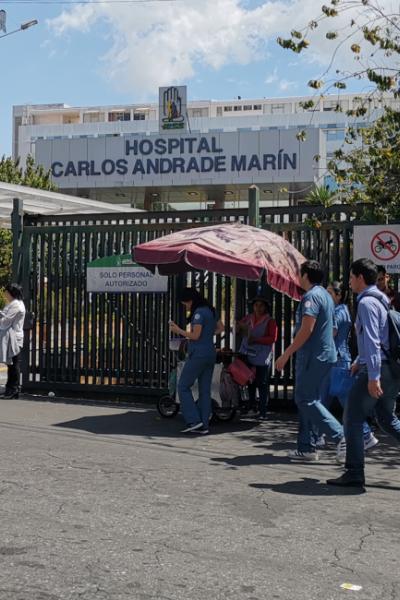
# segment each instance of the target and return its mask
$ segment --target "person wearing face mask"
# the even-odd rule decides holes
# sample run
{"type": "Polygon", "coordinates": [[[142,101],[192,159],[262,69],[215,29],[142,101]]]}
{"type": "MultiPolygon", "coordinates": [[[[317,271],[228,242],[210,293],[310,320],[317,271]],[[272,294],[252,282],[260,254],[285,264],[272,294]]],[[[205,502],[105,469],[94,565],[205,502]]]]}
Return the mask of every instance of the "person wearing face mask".
{"type": "Polygon", "coordinates": [[[249,407],[255,409],[256,405],[256,391],[258,388],[259,398],[259,418],[263,420],[266,416],[269,394],[269,382],[271,369],[272,351],[278,336],[278,330],[276,322],[271,316],[271,310],[269,302],[263,296],[256,296],[252,301],[252,312],[244,317],[237,325],[237,332],[242,335],[242,340],[239,353],[244,355],[248,364],[256,367],[256,377],[254,381],[248,385],[249,395],[249,407]]]}
{"type": "Polygon", "coordinates": [[[174,322],[170,321],[170,332],[182,336],[188,340],[188,356],[185,362],[178,384],[178,392],[181,405],[181,409],[186,425],[182,433],[194,433],[207,434],[211,409],[211,386],[213,373],[216,360],[216,351],[214,343],[214,335],[223,332],[223,323],[217,318],[215,309],[197,290],[190,288],[185,288],[180,295],[180,301],[190,313],[188,320],[191,329],[183,329],[174,322]],[[199,390],[199,397],[196,403],[193,398],[192,387],[197,379],[199,390]]]}

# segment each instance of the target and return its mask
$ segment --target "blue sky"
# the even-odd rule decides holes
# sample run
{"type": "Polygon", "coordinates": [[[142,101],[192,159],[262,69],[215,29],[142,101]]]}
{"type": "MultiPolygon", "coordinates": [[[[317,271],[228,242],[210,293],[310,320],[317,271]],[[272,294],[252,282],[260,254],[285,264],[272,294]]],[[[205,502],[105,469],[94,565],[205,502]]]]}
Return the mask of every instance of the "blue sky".
{"type": "MultiPolygon", "coordinates": [[[[0,94],[0,154],[11,154],[11,117],[13,105],[61,102],[74,106],[129,103],[157,99],[158,86],[173,83],[187,83],[189,99],[217,99],[278,97],[308,94],[307,81],[320,75],[329,60],[333,45],[326,40],[321,29],[317,30],[311,50],[303,55],[296,55],[279,47],[276,42],[277,35],[287,36],[292,28],[300,28],[317,15],[319,4],[312,0],[186,0],[124,4],[113,3],[85,5],[40,4],[36,2],[4,2],[0,1],[0,8],[7,11],[7,31],[18,28],[21,23],[36,18],[40,25],[0,40],[2,67],[0,94]]],[[[342,55],[342,65],[353,58],[342,55]]]]}

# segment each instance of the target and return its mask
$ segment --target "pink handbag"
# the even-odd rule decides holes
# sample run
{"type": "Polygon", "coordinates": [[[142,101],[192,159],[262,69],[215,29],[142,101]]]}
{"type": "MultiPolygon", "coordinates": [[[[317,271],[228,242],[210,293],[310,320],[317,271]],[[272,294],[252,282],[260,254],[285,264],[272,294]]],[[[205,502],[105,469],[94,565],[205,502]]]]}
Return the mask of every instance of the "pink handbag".
{"type": "Polygon", "coordinates": [[[238,385],[244,386],[248,384],[253,382],[255,378],[256,372],[255,368],[251,368],[246,365],[241,359],[235,358],[231,364],[227,368],[228,374],[229,372],[233,379],[238,385]]]}

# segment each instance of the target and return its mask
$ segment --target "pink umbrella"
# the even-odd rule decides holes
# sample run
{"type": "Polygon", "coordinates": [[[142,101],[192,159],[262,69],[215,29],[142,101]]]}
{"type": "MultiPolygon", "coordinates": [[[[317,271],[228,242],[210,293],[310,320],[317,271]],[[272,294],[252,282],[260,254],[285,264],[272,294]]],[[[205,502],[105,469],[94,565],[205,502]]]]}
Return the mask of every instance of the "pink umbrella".
{"type": "Polygon", "coordinates": [[[168,275],[180,273],[191,270],[204,270],[248,280],[259,280],[265,274],[268,284],[273,288],[297,300],[301,298],[302,292],[299,280],[300,266],[306,259],[288,242],[280,236],[269,231],[237,223],[223,224],[183,230],[136,246],[133,250],[134,260],[152,270],[158,267],[160,274],[168,275]]]}

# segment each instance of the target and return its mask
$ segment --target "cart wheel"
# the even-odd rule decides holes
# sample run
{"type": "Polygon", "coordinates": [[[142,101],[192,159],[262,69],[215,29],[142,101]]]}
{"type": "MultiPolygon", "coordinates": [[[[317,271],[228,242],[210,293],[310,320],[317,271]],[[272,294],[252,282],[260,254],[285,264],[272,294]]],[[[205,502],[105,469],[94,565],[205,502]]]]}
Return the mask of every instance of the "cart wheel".
{"type": "Polygon", "coordinates": [[[213,402],[213,412],[212,414],[213,418],[217,421],[224,422],[228,422],[234,419],[234,418],[236,414],[236,409],[234,408],[221,408],[217,406],[213,402]]]}
{"type": "Polygon", "coordinates": [[[175,417],[179,410],[179,405],[174,398],[169,395],[164,395],[158,399],[157,405],[157,409],[160,415],[165,418],[171,418],[175,417]]]}

